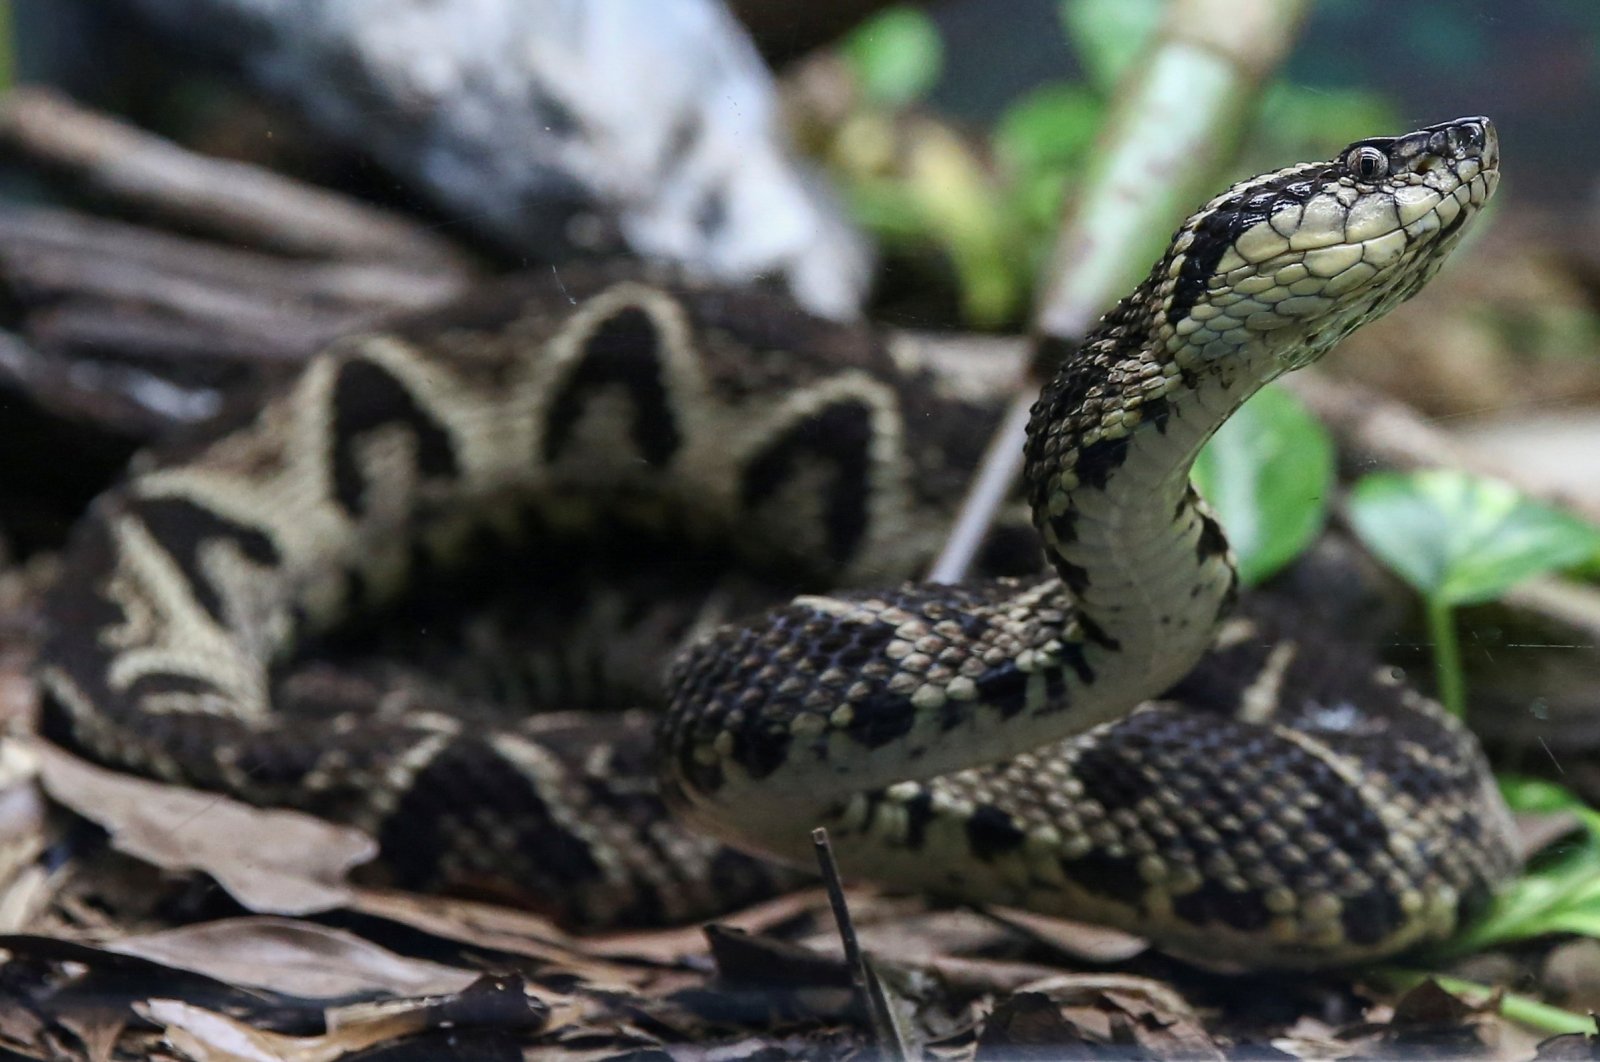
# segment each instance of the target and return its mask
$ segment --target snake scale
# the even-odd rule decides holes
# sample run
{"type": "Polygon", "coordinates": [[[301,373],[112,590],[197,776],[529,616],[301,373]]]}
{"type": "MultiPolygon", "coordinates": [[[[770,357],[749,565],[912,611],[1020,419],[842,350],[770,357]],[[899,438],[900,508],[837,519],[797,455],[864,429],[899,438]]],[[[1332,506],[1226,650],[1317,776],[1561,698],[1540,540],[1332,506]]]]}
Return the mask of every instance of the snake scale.
{"type": "MultiPolygon", "coordinates": [[[[1235,577],[1225,538],[1187,482],[1197,449],[1251,393],[1412,295],[1432,276],[1497,183],[1499,149],[1489,121],[1469,117],[1237,183],[1187,220],[1151,273],[1068,358],[1035,405],[1026,446],[1026,495],[1048,567],[951,586],[907,583],[931,554],[997,409],[912,362],[891,338],[805,316],[777,295],[661,280],[598,266],[499,286],[430,316],[334,343],[285,391],[230,428],[162,450],[96,504],[68,547],[40,659],[46,737],[115,768],[353,822],[380,840],[387,879],[406,885],[509,891],[574,923],[688,920],[764,894],[782,877],[757,855],[805,861],[812,827],[829,826],[845,872],[966,900],[1006,903],[1123,926],[1210,964],[1309,967],[1356,962],[1450,934],[1515,868],[1508,819],[1473,737],[1431,701],[1330,643],[1282,635],[1272,607],[1233,611],[1235,577]],[[440,598],[513,583],[527,602],[519,621],[533,697],[544,708],[627,708],[667,676],[665,712],[508,714],[421,681],[315,682],[294,671],[302,653],[384,607],[421,585],[440,598]]],[[[410,654],[426,658],[434,629],[418,617],[410,654]]]]}

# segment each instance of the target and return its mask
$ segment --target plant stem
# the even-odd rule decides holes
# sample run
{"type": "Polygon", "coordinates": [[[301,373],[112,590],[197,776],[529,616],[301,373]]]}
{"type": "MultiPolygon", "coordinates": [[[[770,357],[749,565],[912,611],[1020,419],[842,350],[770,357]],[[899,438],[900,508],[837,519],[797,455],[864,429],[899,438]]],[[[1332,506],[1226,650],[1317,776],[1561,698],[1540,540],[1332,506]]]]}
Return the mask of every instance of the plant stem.
{"type": "MultiPolygon", "coordinates": [[[[1504,1018],[1534,1030],[1551,1034],[1596,1033],[1596,1018],[1553,1006],[1526,995],[1507,992],[1500,997],[1499,1012],[1504,1018]]],[[[1397,992],[1407,990],[1429,976],[1442,988],[1453,994],[1487,998],[1496,991],[1490,986],[1453,977],[1395,968],[1381,968],[1371,972],[1375,979],[1397,992]]]]}
{"type": "Polygon", "coordinates": [[[1452,605],[1436,597],[1430,597],[1427,606],[1428,624],[1433,641],[1437,688],[1440,700],[1449,712],[1459,719],[1465,712],[1465,686],[1452,605]]]}

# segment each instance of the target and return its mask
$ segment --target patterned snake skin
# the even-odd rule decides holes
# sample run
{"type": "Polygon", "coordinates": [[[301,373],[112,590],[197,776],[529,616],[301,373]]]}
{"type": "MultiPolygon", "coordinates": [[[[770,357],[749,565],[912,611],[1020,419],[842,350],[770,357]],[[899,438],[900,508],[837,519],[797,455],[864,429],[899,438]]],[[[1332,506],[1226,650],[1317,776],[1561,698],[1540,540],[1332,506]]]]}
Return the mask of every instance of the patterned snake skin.
{"type": "Polygon", "coordinates": [[[1474,740],[1433,703],[1333,646],[1282,637],[1266,607],[1226,619],[1236,584],[1224,537],[1186,484],[1194,453],[1248,395],[1418,291],[1495,188],[1498,156],[1493,126],[1476,117],[1352,146],[1331,161],[1300,165],[1235,185],[1188,220],[1161,261],[1045,388],[1028,429],[1026,491],[1053,575],[841,592],[911,578],[931,554],[996,412],[870,333],[808,318],[775,296],[654,282],[600,268],[491,290],[440,315],[337,343],[245,424],[162,454],[97,504],[69,548],[41,658],[47,737],[114,767],[349,821],[380,839],[386,876],[399,884],[508,892],[577,924],[688,920],[767,893],[783,874],[741,851],[804,861],[814,825],[828,825],[847,873],[970,900],[1008,903],[1121,925],[1208,962],[1310,967],[1358,961],[1452,933],[1514,869],[1507,817],[1474,740]],[[417,620],[408,655],[423,663],[439,644],[432,606],[510,583],[521,593],[509,640],[528,652],[518,685],[542,707],[592,710],[514,717],[485,703],[505,693],[306,663],[319,645],[350,648],[352,620],[385,605],[417,620]],[[639,703],[669,673],[665,716],[596,712],[639,703]],[[802,593],[744,627],[718,624],[802,593]]]}

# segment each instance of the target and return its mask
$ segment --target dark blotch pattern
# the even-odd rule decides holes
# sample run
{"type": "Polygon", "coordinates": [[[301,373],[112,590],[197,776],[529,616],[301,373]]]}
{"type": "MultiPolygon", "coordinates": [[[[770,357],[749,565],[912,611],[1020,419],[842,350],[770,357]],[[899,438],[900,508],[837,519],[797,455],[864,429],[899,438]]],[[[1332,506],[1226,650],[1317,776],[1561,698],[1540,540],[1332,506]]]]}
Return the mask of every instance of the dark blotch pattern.
{"type": "Polygon", "coordinates": [[[457,813],[458,808],[493,806],[498,810],[494,821],[516,825],[517,843],[511,858],[519,872],[530,876],[519,885],[529,893],[556,902],[600,878],[602,872],[586,842],[559,826],[527,777],[473,739],[463,737],[443,750],[420,772],[377,838],[399,885],[414,887],[438,886],[438,852],[455,850],[463,853],[464,865],[456,871],[467,880],[444,884],[467,887],[506,873],[494,858],[500,844],[481,832],[483,823],[457,813]]]}
{"type": "Polygon", "coordinates": [[[197,600],[216,621],[225,622],[219,588],[212,584],[201,562],[202,549],[225,542],[233,543],[247,560],[263,566],[276,566],[281,558],[271,539],[260,529],[235,522],[193,502],[176,497],[138,499],[133,506],[133,510],[190,581],[197,600]]]}
{"type": "Polygon", "coordinates": [[[1195,231],[1194,241],[1182,262],[1171,302],[1166,313],[1167,321],[1175,326],[1204,296],[1207,284],[1223,255],[1243,233],[1269,218],[1285,202],[1305,203],[1316,192],[1320,181],[1309,172],[1295,172],[1268,183],[1254,185],[1249,192],[1225,201],[1203,219],[1195,231]]]}
{"type": "Polygon", "coordinates": [[[558,461],[571,440],[588,402],[600,392],[619,387],[626,391],[632,407],[631,441],[645,461],[653,467],[665,466],[683,442],[677,425],[662,373],[661,339],[654,321],[644,309],[630,306],[616,312],[596,326],[585,342],[581,361],[551,400],[542,448],[545,461],[558,461]]]}
{"type": "Polygon", "coordinates": [[[748,465],[740,480],[740,504],[751,510],[776,493],[808,457],[834,469],[823,507],[828,555],[837,563],[847,563],[866,533],[869,516],[871,446],[873,439],[872,410],[860,401],[844,401],[826,407],[775,439],[748,465]]]}
{"type": "Polygon", "coordinates": [[[1174,899],[1173,910],[1179,917],[1196,925],[1223,925],[1245,932],[1258,932],[1266,928],[1272,916],[1255,890],[1233,891],[1207,878],[1199,888],[1174,899]]]}
{"type": "Polygon", "coordinates": [[[1101,439],[1084,447],[1074,468],[1081,484],[1097,490],[1104,490],[1112,474],[1126,462],[1132,438],[1131,434],[1117,437],[1101,439]]]}
{"type": "Polygon", "coordinates": [[[1219,523],[1209,515],[1202,514],[1200,533],[1197,539],[1196,550],[1198,559],[1203,562],[1226,555],[1229,547],[1226,537],[1219,523]]]}
{"type": "Polygon", "coordinates": [[[418,404],[411,392],[385,368],[368,360],[356,358],[345,362],[339,370],[333,396],[331,458],[335,499],[348,514],[359,518],[366,510],[366,484],[357,460],[357,445],[364,434],[394,424],[409,430],[415,441],[415,461],[423,478],[435,479],[455,476],[459,470],[453,443],[443,426],[418,404]]]}
{"type": "Polygon", "coordinates": [[[1017,826],[1010,815],[990,805],[981,805],[974,814],[966,820],[965,827],[968,843],[975,857],[986,862],[1020,848],[1026,839],[1026,833],[1017,826]]]}

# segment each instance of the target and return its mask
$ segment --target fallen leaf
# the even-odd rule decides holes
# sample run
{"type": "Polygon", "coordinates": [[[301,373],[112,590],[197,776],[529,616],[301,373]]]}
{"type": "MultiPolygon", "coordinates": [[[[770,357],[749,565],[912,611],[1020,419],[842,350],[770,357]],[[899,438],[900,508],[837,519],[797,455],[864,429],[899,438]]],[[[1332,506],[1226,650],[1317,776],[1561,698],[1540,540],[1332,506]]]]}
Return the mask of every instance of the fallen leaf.
{"type": "Polygon", "coordinates": [[[1025,986],[1000,1003],[983,1026],[976,1056],[979,1061],[1003,1059],[1104,1058],[1106,1047],[1116,1046],[1116,1054],[1159,1059],[1222,1059],[1224,1055],[1179,994],[1160,982],[1127,975],[1060,975],[1025,986]]]}
{"type": "Polygon", "coordinates": [[[925,967],[939,978],[948,990],[959,995],[1000,995],[1012,993],[1026,985],[1060,974],[1060,970],[1038,964],[978,958],[947,956],[933,959],[925,967]]]}
{"type": "Polygon", "coordinates": [[[546,997],[533,992],[519,976],[479,975],[462,990],[436,996],[358,1003],[328,1010],[326,1019],[329,1031],[384,1022],[398,1013],[424,1012],[429,1027],[480,1028],[523,1033],[541,1030],[551,1025],[554,999],[570,1023],[577,1020],[580,1010],[576,1003],[565,997],[546,997]]]}
{"type": "MultiPolygon", "coordinates": [[[[626,988],[650,977],[650,971],[635,966],[593,958],[589,953],[588,938],[573,938],[540,915],[474,901],[373,889],[355,889],[348,906],[353,911],[394,922],[444,940],[545,962],[600,987],[626,988]]],[[[697,926],[683,932],[694,932],[704,953],[703,937],[697,926]]]]}
{"type": "Polygon", "coordinates": [[[992,918],[1024,933],[1037,942],[1060,952],[1066,957],[1081,961],[1107,964],[1126,961],[1148,950],[1150,944],[1142,938],[1119,930],[1008,907],[987,906],[983,909],[992,918]]]}
{"type": "Polygon", "coordinates": [[[1536,1048],[1535,1062],[1593,1062],[1600,1059],[1600,1036],[1582,1033],[1570,1033],[1552,1037],[1540,1042],[1536,1048]]]}
{"type": "Polygon", "coordinates": [[[75,1036],[83,1046],[85,1056],[88,1062],[109,1062],[113,1057],[117,1043],[127,1024],[127,1014],[124,1008],[103,1004],[95,1006],[88,1006],[76,1009],[73,1013],[61,1015],[58,1019],[61,1025],[75,1036]]]}
{"type": "Polygon", "coordinates": [[[155,999],[134,1004],[134,1010],[143,1018],[162,1027],[168,1044],[195,1062],[333,1062],[351,1052],[417,1032],[427,1026],[418,1012],[391,1015],[382,1022],[348,1026],[337,1032],[311,1037],[294,1037],[261,1030],[223,1014],[174,999],[155,999]]]}
{"type": "Polygon", "coordinates": [[[376,992],[405,997],[460,992],[480,976],[474,972],[396,954],[353,934],[301,921],[268,917],[244,917],[206,923],[107,943],[106,950],[209,976],[226,984],[268,990],[305,999],[331,999],[376,992]]]}
{"type": "Polygon", "coordinates": [[[704,933],[721,977],[730,982],[768,985],[845,987],[852,984],[852,972],[842,959],[826,956],[799,945],[714,924],[705,927],[704,933]]]}
{"type": "Polygon", "coordinates": [[[17,740],[0,740],[0,932],[15,931],[29,925],[48,902],[47,873],[39,864],[39,858],[49,843],[48,806],[37,784],[37,761],[17,740]]]}
{"type": "MultiPolygon", "coordinates": [[[[706,954],[706,940],[702,926],[698,924],[662,930],[643,930],[591,935],[581,938],[581,945],[588,953],[610,957],[640,959],[668,964],[675,964],[702,957],[706,954]]],[[[754,934],[759,934],[791,921],[829,911],[826,892],[819,887],[792,892],[717,918],[716,924],[754,934]]],[[[838,940],[829,915],[828,934],[831,939],[838,940]]]]}
{"type": "Polygon", "coordinates": [[[292,811],[258,809],[216,794],[152,782],[88,764],[42,741],[28,741],[27,749],[38,758],[42,783],[51,798],[105,829],[117,849],[167,870],[206,872],[247,909],[258,913],[299,915],[329,910],[346,904],[352,892],[344,883],[349,870],[375,857],[378,845],[363,833],[292,811]]]}

